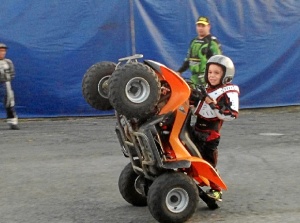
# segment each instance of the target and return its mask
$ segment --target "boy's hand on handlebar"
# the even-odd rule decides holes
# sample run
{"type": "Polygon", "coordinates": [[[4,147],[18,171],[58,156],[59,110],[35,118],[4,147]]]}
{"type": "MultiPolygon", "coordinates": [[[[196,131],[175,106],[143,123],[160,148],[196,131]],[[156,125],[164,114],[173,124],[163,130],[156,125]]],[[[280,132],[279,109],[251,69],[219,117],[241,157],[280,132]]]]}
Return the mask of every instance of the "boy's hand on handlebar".
{"type": "Polygon", "coordinates": [[[216,100],[211,98],[211,97],[208,96],[205,98],[205,102],[212,108],[210,109],[215,109],[217,104],[216,100]]]}
{"type": "Polygon", "coordinates": [[[205,99],[205,102],[208,104],[212,104],[210,103],[217,104],[216,100],[211,98],[212,97],[207,96],[205,99]]]}

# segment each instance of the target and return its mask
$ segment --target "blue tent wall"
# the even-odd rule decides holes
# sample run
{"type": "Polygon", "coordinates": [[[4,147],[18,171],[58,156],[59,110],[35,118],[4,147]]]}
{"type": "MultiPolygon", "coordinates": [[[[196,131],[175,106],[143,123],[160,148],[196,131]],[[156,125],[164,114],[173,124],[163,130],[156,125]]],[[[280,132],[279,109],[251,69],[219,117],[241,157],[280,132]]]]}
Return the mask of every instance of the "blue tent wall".
{"type": "MultiPolygon", "coordinates": [[[[294,0],[279,1],[247,0],[243,1],[227,0],[220,1],[216,0],[154,0],[83,0],[79,1],[67,0],[38,1],[34,0],[23,1],[15,0],[2,2],[0,18],[0,42],[5,42],[10,48],[6,56],[12,59],[16,68],[16,78],[13,82],[16,98],[17,110],[20,117],[79,116],[112,114],[112,111],[98,111],[92,108],[84,101],[81,91],[81,83],[83,75],[88,68],[93,64],[100,61],[112,61],[116,62],[118,58],[130,55],[135,52],[144,54],[145,58],[159,61],[174,69],[178,69],[184,59],[190,40],[196,35],[194,22],[199,15],[205,15],[210,17],[212,24],[212,33],[219,39],[222,44],[224,54],[232,58],[236,66],[236,75],[234,82],[241,87],[241,107],[246,108],[300,105],[299,77],[300,45],[300,1],[294,0]]],[[[0,109],[0,114],[4,118],[4,109],[0,109]]],[[[186,71],[185,76],[190,74],[186,71]]]]}
{"type": "Polygon", "coordinates": [[[10,48],[6,56],[13,60],[16,68],[16,76],[13,85],[16,96],[17,111],[20,117],[79,116],[95,114],[105,114],[113,112],[98,111],[92,108],[84,101],[81,91],[81,83],[83,75],[92,64],[101,61],[115,61],[119,58],[129,54],[131,50],[130,35],[129,4],[125,1],[115,1],[109,0],[95,1],[83,0],[79,1],[67,0],[38,1],[34,0],[28,1],[12,1],[3,2],[0,17],[0,41],[5,42],[10,48]]]}
{"type": "Polygon", "coordinates": [[[158,1],[147,0],[143,1],[135,0],[135,20],[139,21],[136,27],[136,49],[147,57],[157,59],[174,69],[178,69],[184,59],[190,40],[195,37],[195,22],[199,15],[204,15],[210,18],[212,25],[212,32],[221,42],[224,54],[232,58],[236,66],[236,74],[234,82],[240,86],[241,93],[240,102],[242,108],[270,107],[277,106],[300,105],[300,80],[299,75],[300,69],[298,65],[300,61],[300,1],[295,0],[279,1],[237,1],[233,0],[215,1],[208,0],[204,1],[178,1],[174,5],[172,0],[158,1]]]}

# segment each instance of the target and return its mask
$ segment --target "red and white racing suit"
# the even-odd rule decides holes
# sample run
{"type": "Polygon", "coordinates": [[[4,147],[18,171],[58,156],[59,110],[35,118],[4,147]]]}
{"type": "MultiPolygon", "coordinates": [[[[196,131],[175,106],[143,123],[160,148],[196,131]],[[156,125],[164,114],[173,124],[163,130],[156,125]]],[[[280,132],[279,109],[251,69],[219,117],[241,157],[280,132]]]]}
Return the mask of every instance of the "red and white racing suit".
{"type": "MultiPolygon", "coordinates": [[[[230,121],[236,119],[238,115],[239,105],[239,87],[235,85],[231,84],[226,84],[224,85],[220,85],[216,87],[210,87],[206,88],[207,93],[211,98],[216,100],[217,104],[214,109],[204,101],[206,99],[202,99],[198,104],[196,108],[194,113],[197,117],[197,119],[194,128],[193,135],[194,141],[201,154],[203,159],[207,161],[215,168],[217,164],[218,154],[218,147],[220,140],[220,130],[224,121],[230,121]]],[[[218,186],[211,183],[211,188],[215,190],[221,190],[218,186]]]]}

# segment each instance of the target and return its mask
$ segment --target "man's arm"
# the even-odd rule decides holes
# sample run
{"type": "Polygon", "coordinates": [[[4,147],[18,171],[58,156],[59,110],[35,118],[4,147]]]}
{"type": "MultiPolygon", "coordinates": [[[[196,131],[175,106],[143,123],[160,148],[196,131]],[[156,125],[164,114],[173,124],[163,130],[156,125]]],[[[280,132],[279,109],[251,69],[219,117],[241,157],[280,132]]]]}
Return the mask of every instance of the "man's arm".
{"type": "Polygon", "coordinates": [[[191,56],[191,47],[194,40],[195,39],[191,40],[187,53],[186,57],[182,65],[177,71],[177,72],[181,74],[182,73],[186,71],[189,67],[189,59],[191,56]]]}
{"type": "Polygon", "coordinates": [[[189,67],[189,61],[187,60],[185,60],[182,65],[177,71],[178,72],[181,74],[182,73],[186,71],[189,67]]]}
{"type": "Polygon", "coordinates": [[[6,71],[7,79],[10,80],[14,79],[15,75],[15,71],[13,63],[10,59],[5,59],[8,65],[9,65],[9,69],[7,70],[6,71]]]}
{"type": "Polygon", "coordinates": [[[211,56],[216,55],[220,55],[222,54],[222,50],[220,42],[215,38],[217,37],[212,37],[210,44],[209,43],[210,47],[209,48],[206,56],[208,60],[211,56]]]}

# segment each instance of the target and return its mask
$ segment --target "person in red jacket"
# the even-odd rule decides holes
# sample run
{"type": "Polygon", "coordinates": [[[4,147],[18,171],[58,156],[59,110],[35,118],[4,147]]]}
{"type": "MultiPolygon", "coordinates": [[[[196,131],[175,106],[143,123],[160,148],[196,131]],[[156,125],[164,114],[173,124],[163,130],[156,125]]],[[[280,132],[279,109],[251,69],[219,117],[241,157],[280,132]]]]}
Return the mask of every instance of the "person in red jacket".
{"type": "MultiPolygon", "coordinates": [[[[210,58],[207,63],[204,77],[207,84],[206,88],[199,86],[198,90],[193,90],[190,100],[196,107],[194,113],[197,118],[193,130],[193,135],[194,141],[201,154],[202,158],[211,164],[215,168],[216,168],[218,157],[218,147],[220,140],[220,130],[224,121],[230,121],[236,119],[238,115],[239,105],[239,87],[231,83],[235,73],[234,65],[231,59],[223,55],[215,55],[210,58]]],[[[207,191],[208,196],[215,199],[215,200],[222,201],[222,193],[221,188],[211,182],[210,185],[211,189],[207,191]]]]}

